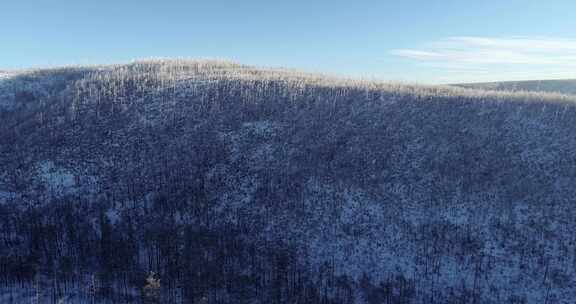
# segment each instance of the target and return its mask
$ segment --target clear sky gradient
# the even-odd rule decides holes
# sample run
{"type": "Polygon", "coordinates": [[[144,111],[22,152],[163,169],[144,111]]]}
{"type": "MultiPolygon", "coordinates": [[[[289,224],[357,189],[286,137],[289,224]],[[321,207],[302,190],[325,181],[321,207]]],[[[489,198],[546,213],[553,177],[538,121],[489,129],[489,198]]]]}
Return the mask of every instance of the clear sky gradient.
{"type": "Polygon", "coordinates": [[[119,63],[145,57],[225,58],[248,64],[264,66],[281,66],[340,75],[412,82],[433,83],[562,78],[576,78],[576,0],[473,0],[317,1],[309,0],[273,1],[221,1],[217,0],[195,1],[100,0],[96,1],[70,0],[45,1],[37,0],[6,0],[0,6],[0,70],[74,64],[119,63]]]}

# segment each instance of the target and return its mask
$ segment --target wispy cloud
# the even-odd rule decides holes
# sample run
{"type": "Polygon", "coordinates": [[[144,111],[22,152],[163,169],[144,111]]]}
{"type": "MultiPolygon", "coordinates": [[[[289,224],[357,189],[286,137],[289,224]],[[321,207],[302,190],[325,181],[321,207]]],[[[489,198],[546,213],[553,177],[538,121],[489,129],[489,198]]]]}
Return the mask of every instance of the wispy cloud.
{"type": "Polygon", "coordinates": [[[571,39],[521,37],[504,38],[482,37],[451,37],[442,40],[428,43],[413,49],[400,49],[392,50],[390,54],[415,61],[430,69],[434,70],[440,81],[458,82],[463,81],[479,81],[525,79],[571,78],[576,76],[576,40],[571,39]]]}

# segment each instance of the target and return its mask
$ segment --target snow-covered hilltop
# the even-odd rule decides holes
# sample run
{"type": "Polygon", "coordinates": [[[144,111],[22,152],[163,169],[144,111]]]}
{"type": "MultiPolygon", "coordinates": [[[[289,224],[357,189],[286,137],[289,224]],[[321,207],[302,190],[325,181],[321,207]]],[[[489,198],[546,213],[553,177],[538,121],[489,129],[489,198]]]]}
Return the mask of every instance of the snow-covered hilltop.
{"type": "Polygon", "coordinates": [[[124,65],[66,68],[23,72],[0,80],[0,282],[0,299],[37,295],[19,288],[36,289],[41,280],[46,301],[60,298],[119,302],[149,301],[150,294],[143,291],[150,271],[161,277],[161,302],[215,303],[568,303],[576,297],[575,282],[576,177],[575,96],[552,93],[510,92],[369,82],[275,69],[260,69],[228,62],[175,60],[171,61],[142,61],[124,65]]]}
{"type": "Polygon", "coordinates": [[[576,79],[560,79],[556,80],[542,80],[520,81],[511,81],[497,82],[483,83],[461,84],[456,86],[467,88],[490,90],[506,91],[521,92],[521,91],[528,92],[547,92],[567,94],[576,95],[576,79]]]}

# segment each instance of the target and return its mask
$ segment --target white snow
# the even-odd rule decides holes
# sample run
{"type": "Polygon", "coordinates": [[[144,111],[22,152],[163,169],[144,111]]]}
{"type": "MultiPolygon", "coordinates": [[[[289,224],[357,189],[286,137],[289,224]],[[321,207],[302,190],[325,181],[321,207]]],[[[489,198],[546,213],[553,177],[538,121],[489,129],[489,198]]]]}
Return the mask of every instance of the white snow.
{"type": "Polygon", "coordinates": [[[121,217],[120,210],[114,209],[108,209],[105,214],[109,222],[113,225],[117,223],[120,219],[121,217]]]}
{"type": "Polygon", "coordinates": [[[60,196],[71,194],[79,194],[81,193],[90,197],[98,193],[99,189],[98,183],[99,179],[97,177],[89,175],[87,172],[83,171],[77,172],[70,169],[58,166],[52,161],[43,161],[38,164],[38,168],[37,170],[40,181],[53,195],[60,196]]]}
{"type": "Polygon", "coordinates": [[[54,163],[50,161],[40,163],[40,175],[45,184],[55,192],[64,192],[64,193],[73,191],[75,185],[75,176],[64,168],[60,168],[56,167],[54,163]]]}
{"type": "Polygon", "coordinates": [[[0,191],[0,205],[4,204],[10,200],[12,200],[16,198],[17,196],[17,194],[12,192],[4,191],[0,191]]]}

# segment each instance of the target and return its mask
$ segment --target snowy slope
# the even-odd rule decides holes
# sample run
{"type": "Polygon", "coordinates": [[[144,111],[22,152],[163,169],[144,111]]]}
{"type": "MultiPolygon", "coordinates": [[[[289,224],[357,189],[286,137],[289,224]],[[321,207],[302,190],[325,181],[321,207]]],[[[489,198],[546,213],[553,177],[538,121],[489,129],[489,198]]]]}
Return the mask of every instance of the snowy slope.
{"type": "Polygon", "coordinates": [[[350,80],[283,70],[259,69],[228,62],[206,61],[148,61],[116,66],[33,71],[11,79],[0,100],[13,106],[0,117],[0,240],[1,287],[5,294],[42,276],[54,298],[88,298],[91,294],[78,295],[77,278],[94,278],[97,296],[119,303],[139,301],[149,271],[160,274],[165,302],[262,303],[568,303],[576,297],[574,264],[576,217],[574,205],[576,173],[574,126],[576,97],[554,93],[496,92],[458,88],[413,86],[350,80]]]}
{"type": "Polygon", "coordinates": [[[569,94],[576,94],[576,80],[572,79],[567,79],[565,80],[545,80],[523,81],[512,81],[502,82],[480,83],[464,84],[454,85],[462,87],[488,90],[509,91],[523,91],[546,92],[569,94]]]}

